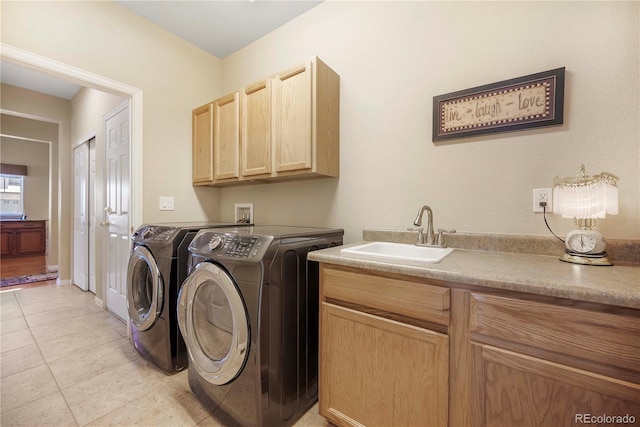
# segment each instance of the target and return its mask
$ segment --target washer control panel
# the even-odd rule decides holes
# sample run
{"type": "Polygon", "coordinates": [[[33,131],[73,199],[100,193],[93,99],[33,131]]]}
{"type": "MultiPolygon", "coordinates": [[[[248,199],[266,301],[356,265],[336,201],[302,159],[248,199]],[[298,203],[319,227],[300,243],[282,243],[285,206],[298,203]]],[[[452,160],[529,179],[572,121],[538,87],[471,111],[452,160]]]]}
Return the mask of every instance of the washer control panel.
{"type": "Polygon", "coordinates": [[[217,233],[213,234],[209,234],[204,241],[196,245],[189,250],[202,254],[203,249],[211,255],[219,257],[242,259],[248,259],[257,257],[261,253],[263,248],[268,246],[268,240],[261,236],[250,235],[228,234],[217,233]]]}

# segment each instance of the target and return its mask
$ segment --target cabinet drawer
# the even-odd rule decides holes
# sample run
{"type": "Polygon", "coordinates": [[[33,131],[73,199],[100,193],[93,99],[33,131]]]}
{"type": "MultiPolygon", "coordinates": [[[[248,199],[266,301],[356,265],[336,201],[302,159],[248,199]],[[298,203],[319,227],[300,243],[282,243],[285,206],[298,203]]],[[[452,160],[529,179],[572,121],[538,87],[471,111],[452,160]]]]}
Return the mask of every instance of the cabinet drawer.
{"type": "Polygon", "coordinates": [[[348,270],[323,265],[321,271],[322,297],[338,300],[404,316],[436,323],[448,326],[449,318],[450,292],[448,288],[424,284],[410,278],[402,279],[393,278],[371,274],[363,274],[348,270]]]}
{"type": "Polygon", "coordinates": [[[478,293],[471,293],[471,304],[470,329],[474,340],[483,342],[483,337],[495,338],[606,364],[608,365],[640,372],[640,317],[628,315],[615,314],[572,307],[560,306],[534,301],[516,299],[478,293]]]}

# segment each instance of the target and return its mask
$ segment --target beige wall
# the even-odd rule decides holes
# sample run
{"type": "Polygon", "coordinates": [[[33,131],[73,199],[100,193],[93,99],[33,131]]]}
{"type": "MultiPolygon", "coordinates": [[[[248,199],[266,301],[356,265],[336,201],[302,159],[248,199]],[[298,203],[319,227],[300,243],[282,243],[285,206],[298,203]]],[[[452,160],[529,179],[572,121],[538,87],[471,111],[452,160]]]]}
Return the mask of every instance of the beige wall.
{"type": "MultiPolygon", "coordinates": [[[[410,226],[418,207],[427,203],[434,209],[436,226],[470,232],[548,235],[540,214],[531,213],[531,189],[551,186],[553,178],[577,173],[582,162],[592,172],[610,171],[620,176],[620,215],[600,221],[599,228],[609,238],[640,238],[639,65],[639,4],[635,2],[356,2],[326,1],[288,24],[222,61],[172,36],[111,2],[2,2],[2,42],[140,88],[144,91],[143,202],[145,221],[217,219],[233,220],[233,203],[254,202],[256,222],[343,226],[347,242],[360,240],[363,226],[401,229],[410,226]],[[341,178],[216,189],[193,189],[190,182],[191,154],[191,109],[224,94],[317,54],[341,75],[341,178]],[[432,96],[564,66],[567,70],[564,126],[486,136],[435,145],[431,141],[432,96]],[[158,196],[175,196],[176,212],[159,212],[158,196]]],[[[572,222],[551,216],[550,222],[560,235],[572,228],[572,222]]]]}
{"type": "Polygon", "coordinates": [[[2,137],[0,141],[0,149],[2,161],[4,163],[23,165],[27,166],[27,176],[24,177],[23,182],[24,195],[23,204],[24,212],[28,219],[33,220],[48,220],[49,216],[49,156],[50,144],[40,142],[26,141],[18,139],[2,137]]]}
{"type": "MultiPolygon", "coordinates": [[[[346,241],[360,241],[362,227],[409,228],[420,205],[429,204],[434,210],[435,226],[468,232],[549,235],[541,214],[532,214],[532,188],[552,187],[553,177],[578,174],[582,162],[592,174],[607,171],[619,176],[620,215],[600,221],[598,227],[609,238],[640,238],[640,139],[639,2],[358,2],[326,1],[299,18],[223,60],[224,93],[291,66],[316,53],[341,76],[341,175],[339,180],[322,180],[221,189],[222,220],[233,219],[233,203],[254,202],[256,222],[330,225],[346,228],[346,241]],[[506,133],[436,144],[431,141],[433,96],[534,73],[566,66],[565,119],[561,127],[506,133]]],[[[572,222],[551,214],[550,222],[559,235],[573,228],[572,222]]]]}
{"type": "MultiPolygon", "coordinates": [[[[39,93],[8,85],[2,84],[0,92],[0,107],[5,111],[18,113],[30,117],[33,122],[28,126],[22,126],[18,129],[8,131],[21,134],[19,136],[51,141],[50,152],[50,174],[51,180],[48,185],[50,195],[48,233],[47,264],[51,266],[58,265],[60,276],[68,278],[69,272],[67,259],[70,248],[68,238],[59,238],[62,227],[67,222],[61,212],[64,206],[61,189],[63,181],[59,179],[61,171],[69,170],[69,163],[67,157],[66,144],[61,144],[60,141],[68,141],[70,125],[70,102],[64,99],[39,93]],[[52,131],[51,125],[55,127],[56,131],[52,131]]],[[[3,128],[3,133],[7,130],[3,128]]]]}
{"type": "Polygon", "coordinates": [[[90,2],[40,2],[2,1],[1,6],[1,39],[3,43],[64,63],[143,90],[143,164],[138,166],[143,169],[143,218],[145,222],[218,219],[218,190],[209,188],[195,189],[191,186],[191,110],[220,95],[221,60],[171,34],[110,1],[90,2]],[[159,196],[175,196],[176,211],[159,211],[159,196]],[[186,171],[178,175],[177,170],[186,171]]]}
{"type": "MultiPolygon", "coordinates": [[[[144,222],[217,220],[219,216],[219,201],[218,190],[209,188],[194,189],[191,185],[191,109],[220,95],[221,73],[221,60],[187,43],[112,2],[38,2],[2,1],[1,5],[0,39],[2,43],[143,90],[143,142],[133,141],[142,145],[143,164],[133,166],[143,170],[142,218],[144,222]],[[160,212],[158,198],[162,196],[175,196],[176,211],[160,212]]],[[[64,120],[60,140],[59,167],[64,172],[58,182],[60,193],[60,208],[69,213],[73,202],[71,190],[71,147],[73,142],[69,134],[69,120],[64,120]]],[[[71,237],[60,239],[60,279],[69,281],[71,273],[71,237]]],[[[61,216],[61,236],[72,236],[72,215],[61,216]]],[[[44,108],[32,102],[17,100],[14,111],[40,110],[44,108]]],[[[42,110],[41,117],[54,117],[54,113],[42,110]]],[[[2,108],[10,108],[6,105],[3,93],[2,108]]]]}

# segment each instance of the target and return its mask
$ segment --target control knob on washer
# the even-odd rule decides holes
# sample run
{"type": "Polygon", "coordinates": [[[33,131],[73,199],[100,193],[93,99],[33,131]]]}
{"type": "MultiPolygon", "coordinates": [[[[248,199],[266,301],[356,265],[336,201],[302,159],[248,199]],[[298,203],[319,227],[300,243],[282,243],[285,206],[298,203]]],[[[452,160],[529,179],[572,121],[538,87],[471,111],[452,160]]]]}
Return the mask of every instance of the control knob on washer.
{"type": "Polygon", "coordinates": [[[218,249],[223,246],[224,242],[224,238],[221,236],[213,236],[208,243],[208,246],[210,251],[214,251],[218,249]]]}

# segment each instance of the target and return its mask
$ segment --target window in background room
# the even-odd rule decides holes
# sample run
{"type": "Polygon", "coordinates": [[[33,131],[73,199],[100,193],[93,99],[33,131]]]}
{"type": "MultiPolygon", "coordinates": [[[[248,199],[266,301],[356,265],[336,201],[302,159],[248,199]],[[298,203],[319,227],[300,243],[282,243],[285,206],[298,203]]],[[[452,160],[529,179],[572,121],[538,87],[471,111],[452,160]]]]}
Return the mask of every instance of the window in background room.
{"type": "Polygon", "coordinates": [[[0,218],[5,219],[20,219],[24,216],[23,195],[23,183],[24,177],[17,175],[0,174],[0,218]]]}

